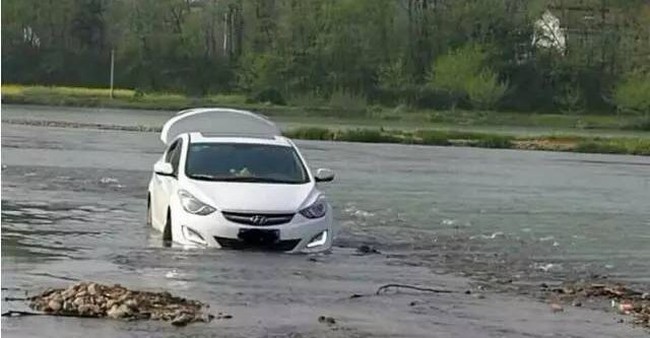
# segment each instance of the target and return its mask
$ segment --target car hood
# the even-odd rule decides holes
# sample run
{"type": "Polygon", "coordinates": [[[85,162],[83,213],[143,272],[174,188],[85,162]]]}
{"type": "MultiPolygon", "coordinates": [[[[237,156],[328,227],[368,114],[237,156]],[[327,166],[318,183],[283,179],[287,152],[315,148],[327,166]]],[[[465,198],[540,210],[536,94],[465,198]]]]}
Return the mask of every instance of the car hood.
{"type": "Polygon", "coordinates": [[[222,211],[249,212],[269,212],[273,213],[290,212],[295,212],[309,205],[319,195],[313,183],[297,185],[293,184],[277,184],[230,182],[190,181],[189,179],[185,185],[187,190],[196,197],[222,211]]]}

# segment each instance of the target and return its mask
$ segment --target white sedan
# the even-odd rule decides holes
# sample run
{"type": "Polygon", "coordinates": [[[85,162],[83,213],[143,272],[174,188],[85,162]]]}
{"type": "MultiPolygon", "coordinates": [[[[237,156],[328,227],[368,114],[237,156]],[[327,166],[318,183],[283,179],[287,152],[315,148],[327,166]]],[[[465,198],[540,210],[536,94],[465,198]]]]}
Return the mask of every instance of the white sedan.
{"type": "Polygon", "coordinates": [[[167,146],[165,153],[154,165],[154,171],[149,184],[147,202],[147,220],[150,225],[163,233],[163,240],[189,246],[228,248],[253,248],[289,252],[318,252],[328,250],[337,231],[332,215],[332,209],[325,196],[317,187],[318,182],[333,181],[334,175],[329,169],[319,169],[313,175],[296,145],[288,138],[281,136],[279,128],[266,118],[247,111],[218,108],[200,108],[180,112],[165,124],[161,133],[161,139],[167,146]]]}

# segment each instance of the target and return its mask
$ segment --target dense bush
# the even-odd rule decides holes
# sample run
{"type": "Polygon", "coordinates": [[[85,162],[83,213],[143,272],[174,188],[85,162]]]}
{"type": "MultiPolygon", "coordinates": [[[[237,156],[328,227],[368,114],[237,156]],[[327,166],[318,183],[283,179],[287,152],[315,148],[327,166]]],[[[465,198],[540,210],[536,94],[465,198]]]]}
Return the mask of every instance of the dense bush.
{"type": "Polygon", "coordinates": [[[637,72],[629,74],[622,79],[615,89],[614,94],[614,99],[619,109],[626,111],[630,111],[645,114],[647,118],[650,113],[650,73],[637,72]]]}
{"type": "Polygon", "coordinates": [[[467,98],[473,107],[480,109],[488,109],[493,108],[504,95],[508,88],[507,83],[499,81],[497,74],[485,65],[489,56],[484,47],[474,44],[469,44],[460,48],[453,50],[437,59],[434,63],[429,77],[429,81],[432,88],[446,91],[454,108],[463,98],[467,98]]]}
{"type": "MultiPolygon", "coordinates": [[[[157,91],[182,93],[193,97],[227,93],[243,94],[254,101],[314,106],[322,104],[360,112],[369,104],[441,109],[459,108],[531,111],[595,112],[612,113],[613,104],[607,101],[613,87],[615,105],[622,111],[647,112],[647,75],[650,50],[650,7],[646,1],[605,1],[603,16],[594,17],[588,34],[583,34],[584,22],[561,10],[552,10],[567,29],[567,50],[537,48],[531,43],[536,21],[544,11],[543,1],[501,0],[282,0],[266,1],[240,0],[218,1],[144,0],[83,1],[77,0],[5,0],[2,13],[2,63],[4,83],[108,87],[111,50],[115,51],[115,83],[117,87],[138,89],[145,93],[157,91]],[[636,75],[621,76],[632,69],[645,69],[646,78],[636,75]]],[[[561,3],[568,8],[586,3],[581,0],[566,0],[561,3]]]]}

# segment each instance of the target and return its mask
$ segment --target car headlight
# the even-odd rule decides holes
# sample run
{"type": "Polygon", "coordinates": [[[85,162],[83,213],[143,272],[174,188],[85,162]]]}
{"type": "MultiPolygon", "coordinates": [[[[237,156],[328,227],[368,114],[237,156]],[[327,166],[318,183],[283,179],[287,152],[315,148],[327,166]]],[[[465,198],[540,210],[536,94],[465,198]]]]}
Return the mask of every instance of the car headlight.
{"type": "Polygon", "coordinates": [[[182,206],[185,211],[192,214],[201,215],[206,215],[210,214],[216,210],[216,209],[201,201],[188,192],[184,190],[179,190],[178,195],[182,206]]]}
{"type": "Polygon", "coordinates": [[[322,198],[318,198],[313,204],[308,207],[301,210],[300,213],[305,217],[311,219],[321,218],[326,215],[327,209],[327,205],[326,201],[322,198]]]}

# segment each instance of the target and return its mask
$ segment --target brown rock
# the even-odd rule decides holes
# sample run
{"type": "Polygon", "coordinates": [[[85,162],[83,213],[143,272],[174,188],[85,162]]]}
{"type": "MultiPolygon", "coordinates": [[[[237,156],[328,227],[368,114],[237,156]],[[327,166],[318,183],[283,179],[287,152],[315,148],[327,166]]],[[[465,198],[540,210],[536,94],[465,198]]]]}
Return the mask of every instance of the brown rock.
{"type": "Polygon", "coordinates": [[[137,301],[133,299],[128,299],[124,304],[130,308],[132,309],[136,309],[138,306],[138,305],[137,301]]]}
{"type": "Polygon", "coordinates": [[[76,305],[72,302],[67,300],[63,302],[63,306],[62,307],[63,311],[68,312],[72,312],[76,310],[76,305]]]}
{"type": "Polygon", "coordinates": [[[69,287],[69,288],[62,292],[61,294],[62,298],[67,299],[74,298],[74,297],[76,294],[77,293],[74,287],[69,287]]]}
{"type": "Polygon", "coordinates": [[[172,325],[177,326],[186,326],[189,322],[193,320],[193,316],[190,315],[185,313],[181,313],[181,314],[175,317],[171,322],[172,325]]]}
{"type": "Polygon", "coordinates": [[[78,297],[72,302],[78,307],[85,303],[84,299],[82,297],[78,297]]]}
{"type": "Polygon", "coordinates": [[[62,306],[61,301],[55,300],[57,299],[53,299],[49,301],[47,307],[48,309],[54,312],[56,312],[60,310],[62,306]]]}
{"type": "Polygon", "coordinates": [[[98,293],[97,288],[97,284],[95,283],[90,283],[87,288],[87,291],[89,295],[93,296],[97,294],[98,293]]]}
{"type": "Polygon", "coordinates": [[[73,286],[77,291],[85,290],[87,287],[88,283],[86,282],[81,282],[73,286]]]}
{"type": "Polygon", "coordinates": [[[114,319],[123,318],[130,316],[132,312],[126,305],[122,304],[123,305],[114,305],[111,309],[107,311],[107,316],[114,319]]]}
{"type": "Polygon", "coordinates": [[[132,296],[131,292],[127,291],[119,296],[118,301],[121,303],[125,302],[127,300],[132,297],[132,296]]]}
{"type": "Polygon", "coordinates": [[[100,312],[98,307],[96,305],[86,304],[82,304],[78,309],[78,311],[79,315],[84,316],[93,317],[98,316],[100,312]]]}
{"type": "Polygon", "coordinates": [[[121,305],[121,303],[116,300],[112,299],[109,299],[106,304],[106,308],[109,309],[113,307],[115,305],[121,305]]]}

